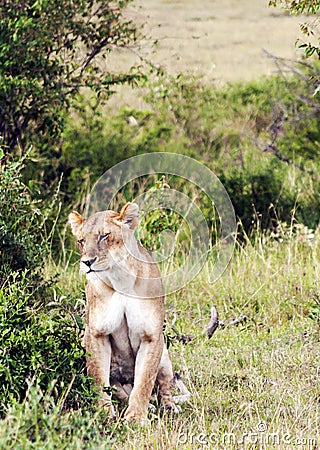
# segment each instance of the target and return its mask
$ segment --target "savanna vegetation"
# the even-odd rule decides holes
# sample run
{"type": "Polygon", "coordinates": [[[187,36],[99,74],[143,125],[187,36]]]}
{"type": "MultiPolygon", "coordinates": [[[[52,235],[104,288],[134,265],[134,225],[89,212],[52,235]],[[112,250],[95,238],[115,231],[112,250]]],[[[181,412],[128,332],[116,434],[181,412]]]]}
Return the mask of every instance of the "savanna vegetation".
{"type": "MultiPolygon", "coordinates": [[[[320,346],[320,229],[320,137],[319,64],[315,57],[294,63],[276,59],[279,74],[248,83],[238,83],[218,88],[190,75],[169,76],[159,70],[135,68],[128,74],[110,74],[103,64],[103,56],[118,46],[128,46],[136,42],[138,31],[122,14],[127,2],[96,1],[66,2],[28,1],[8,0],[0,6],[0,133],[2,137],[0,175],[0,446],[5,449],[210,448],[317,448],[320,444],[320,393],[319,388],[320,346]],[[209,282],[210,260],[195,280],[167,297],[166,336],[175,368],[192,392],[192,397],[178,417],[167,417],[160,412],[150,414],[150,423],[144,428],[124,424],[120,417],[112,422],[97,406],[95,384],[86,377],[83,338],[85,301],[83,280],[78,273],[77,252],[65,222],[71,209],[81,210],[92,185],[109,168],[126,158],[143,153],[160,151],[184,154],[202,162],[219,176],[233,203],[238,221],[237,239],[232,259],[224,275],[214,285],[209,282]],[[142,109],[111,109],[106,102],[115,84],[138,83],[147,106],[142,109]],[[217,307],[222,323],[210,341],[205,334],[212,305],[217,307]]],[[[145,244],[150,247],[164,228],[179,229],[176,216],[155,213],[141,224],[145,244]]],[[[115,205],[132,199],[149,185],[145,178],[123,188],[115,205]]],[[[192,198],[202,208],[211,228],[215,225],[209,201],[192,191],[192,198]]],[[[174,176],[152,178],[153,186],[185,187],[174,176]]],[[[288,6],[311,14],[319,10],[318,2],[291,2],[288,6]]],[[[306,43],[307,56],[317,56],[317,45],[306,43]]]]}

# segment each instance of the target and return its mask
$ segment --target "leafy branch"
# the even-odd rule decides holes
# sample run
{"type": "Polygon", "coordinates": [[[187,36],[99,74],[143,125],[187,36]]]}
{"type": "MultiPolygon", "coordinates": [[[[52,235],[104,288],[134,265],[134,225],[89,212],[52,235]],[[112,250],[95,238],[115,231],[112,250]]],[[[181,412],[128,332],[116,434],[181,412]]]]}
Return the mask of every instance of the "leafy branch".
{"type": "Polygon", "coordinates": [[[112,92],[112,87],[118,84],[138,82],[143,76],[138,67],[127,73],[116,73],[105,69],[108,54],[118,48],[136,44],[138,33],[135,24],[125,18],[123,12],[130,0],[80,0],[76,2],[69,0],[56,1],[52,0],[9,0],[1,3],[0,10],[0,135],[9,152],[12,152],[18,143],[23,147],[30,136],[58,136],[63,126],[63,112],[70,107],[72,100],[81,88],[89,89],[99,96],[108,97],[112,92]]]}

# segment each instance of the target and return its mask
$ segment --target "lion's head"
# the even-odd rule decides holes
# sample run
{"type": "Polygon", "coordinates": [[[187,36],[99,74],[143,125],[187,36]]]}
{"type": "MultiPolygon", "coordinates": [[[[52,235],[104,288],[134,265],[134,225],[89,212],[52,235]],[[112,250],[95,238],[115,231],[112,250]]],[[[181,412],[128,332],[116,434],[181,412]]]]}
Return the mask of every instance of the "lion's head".
{"type": "Polygon", "coordinates": [[[139,213],[139,207],[134,203],[129,203],[124,206],[120,213],[109,210],[96,213],[87,219],[83,219],[79,213],[73,211],[69,216],[69,221],[73,234],[76,236],[78,245],[81,253],[80,266],[81,271],[86,274],[88,280],[91,281],[98,279],[105,281],[112,287],[115,281],[115,277],[120,275],[123,270],[122,278],[128,272],[127,280],[134,275],[132,262],[135,258],[140,259],[139,252],[139,247],[134,235],[134,231],[138,223],[139,213]]]}

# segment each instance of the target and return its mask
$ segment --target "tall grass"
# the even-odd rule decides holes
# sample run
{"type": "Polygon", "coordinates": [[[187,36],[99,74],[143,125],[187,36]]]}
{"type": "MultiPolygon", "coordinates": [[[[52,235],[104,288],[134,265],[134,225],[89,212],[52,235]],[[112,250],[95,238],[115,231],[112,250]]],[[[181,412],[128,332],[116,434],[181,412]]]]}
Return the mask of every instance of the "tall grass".
{"type": "MultiPolygon", "coordinates": [[[[73,448],[157,449],[230,448],[316,448],[320,441],[319,426],[320,420],[318,379],[320,367],[319,341],[320,337],[319,248],[319,231],[313,235],[304,227],[292,224],[281,228],[275,234],[256,233],[255,243],[250,240],[236,248],[230,265],[219,281],[214,284],[209,284],[206,270],[182,290],[167,297],[166,335],[170,335],[170,351],[175,369],[182,376],[192,393],[192,399],[182,407],[182,413],[172,418],[150,413],[150,423],[144,428],[124,425],[120,419],[111,423],[102,412],[93,407],[89,410],[66,410],[62,404],[63,400],[52,400],[51,392],[43,393],[34,386],[30,388],[25,402],[9,409],[7,416],[0,424],[0,443],[2,448],[73,448]],[[226,327],[219,327],[210,341],[205,334],[211,305],[215,305],[226,327]],[[242,314],[247,318],[237,326],[229,324],[242,314]]],[[[79,297],[80,282],[77,267],[68,267],[61,277],[61,291],[69,291],[70,299],[79,297]],[[66,288],[68,278],[72,283],[66,288]]]]}

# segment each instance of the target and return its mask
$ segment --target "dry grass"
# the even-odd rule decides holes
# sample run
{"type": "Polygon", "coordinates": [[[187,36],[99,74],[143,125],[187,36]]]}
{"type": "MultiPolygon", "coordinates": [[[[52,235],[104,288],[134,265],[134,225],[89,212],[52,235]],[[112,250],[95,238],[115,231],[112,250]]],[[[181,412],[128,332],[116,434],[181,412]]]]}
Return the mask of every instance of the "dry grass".
{"type": "Polygon", "coordinates": [[[299,32],[298,24],[302,19],[290,16],[280,10],[268,7],[268,0],[257,0],[253,2],[249,0],[232,0],[214,1],[210,0],[199,2],[194,0],[182,1],[177,0],[147,1],[140,0],[138,4],[140,8],[138,14],[145,18],[147,33],[159,42],[152,59],[156,62],[163,64],[169,73],[192,71],[200,75],[204,74],[207,81],[216,80],[220,81],[251,80],[261,75],[267,75],[272,73],[274,69],[273,63],[263,53],[263,49],[282,57],[296,57],[294,44],[299,32]]]}
{"type": "MultiPolygon", "coordinates": [[[[265,75],[272,75],[276,70],[274,63],[266,54],[264,50],[276,56],[296,59],[302,55],[295,47],[295,41],[300,35],[299,23],[303,22],[302,18],[290,16],[283,10],[268,7],[268,0],[240,0],[227,0],[217,1],[207,0],[200,2],[193,0],[138,0],[128,9],[128,17],[140,24],[144,24],[143,31],[146,37],[142,42],[139,52],[143,57],[164,68],[167,73],[173,75],[190,72],[203,78],[206,83],[213,83],[218,86],[235,81],[251,81],[265,75]]],[[[113,52],[107,62],[107,70],[111,67],[117,70],[141,63],[136,54],[129,51],[113,52]]],[[[118,95],[112,98],[110,103],[113,107],[123,102],[130,105],[143,106],[140,91],[121,87],[118,95]]]]}

